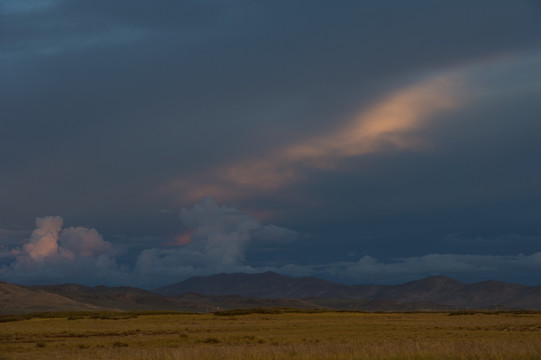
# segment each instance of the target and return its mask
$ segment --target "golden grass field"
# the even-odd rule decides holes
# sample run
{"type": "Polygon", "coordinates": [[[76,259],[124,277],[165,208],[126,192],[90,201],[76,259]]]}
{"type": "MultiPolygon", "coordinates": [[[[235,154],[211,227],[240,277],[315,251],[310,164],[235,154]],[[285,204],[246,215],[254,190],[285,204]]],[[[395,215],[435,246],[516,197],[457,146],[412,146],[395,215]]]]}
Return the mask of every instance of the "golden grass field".
{"type": "Polygon", "coordinates": [[[164,313],[70,313],[27,316],[0,316],[0,359],[230,359],[480,359],[541,359],[541,313],[405,313],[301,312],[251,313],[243,311],[227,315],[164,313]]]}

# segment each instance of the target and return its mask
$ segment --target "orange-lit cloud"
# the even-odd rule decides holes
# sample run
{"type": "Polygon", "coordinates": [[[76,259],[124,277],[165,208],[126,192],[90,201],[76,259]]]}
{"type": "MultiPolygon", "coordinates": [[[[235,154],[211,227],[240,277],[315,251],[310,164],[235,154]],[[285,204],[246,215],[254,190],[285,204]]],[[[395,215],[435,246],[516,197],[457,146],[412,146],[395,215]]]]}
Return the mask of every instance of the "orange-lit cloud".
{"type": "Polygon", "coordinates": [[[445,78],[436,78],[394,93],[371,108],[362,112],[355,118],[333,134],[321,136],[285,150],[285,157],[291,161],[309,162],[316,166],[321,166],[325,167],[328,162],[338,158],[361,155],[380,151],[389,146],[395,149],[414,148],[419,144],[404,136],[418,128],[432,115],[438,112],[449,109],[457,105],[457,98],[454,83],[445,78]]]}
{"type": "Polygon", "coordinates": [[[176,236],[174,240],[175,240],[175,245],[179,245],[182,246],[190,244],[192,242],[191,239],[191,234],[195,232],[197,230],[195,229],[190,229],[189,231],[185,232],[182,233],[176,236]]]}
{"type": "Polygon", "coordinates": [[[339,169],[341,159],[386,151],[394,151],[418,149],[424,144],[421,138],[415,136],[415,131],[419,130],[427,120],[439,113],[459,106],[460,100],[457,82],[451,75],[432,78],[392,93],[369,108],[362,111],[350,121],[340,122],[335,131],[306,139],[300,142],[277,150],[259,158],[250,158],[210,170],[205,174],[169,183],[165,188],[169,193],[172,191],[181,195],[181,201],[194,201],[207,196],[211,196],[222,201],[242,198],[260,191],[267,191],[279,189],[302,180],[306,169],[339,169]]]}
{"type": "Polygon", "coordinates": [[[45,260],[56,262],[60,259],[68,259],[72,261],[79,258],[99,256],[101,254],[110,255],[114,254],[114,249],[111,243],[103,240],[103,238],[96,230],[83,227],[71,227],[62,229],[63,219],[58,216],[47,216],[36,218],[36,229],[33,231],[29,242],[23,245],[19,260],[24,262],[30,259],[34,262],[39,262],[45,260]]]}
{"type": "Polygon", "coordinates": [[[23,246],[24,250],[32,260],[39,261],[45,258],[58,255],[59,249],[58,243],[59,237],[59,232],[61,231],[63,220],[59,217],[48,216],[50,217],[36,218],[36,224],[37,228],[33,231],[30,242],[29,242],[23,246]]]}

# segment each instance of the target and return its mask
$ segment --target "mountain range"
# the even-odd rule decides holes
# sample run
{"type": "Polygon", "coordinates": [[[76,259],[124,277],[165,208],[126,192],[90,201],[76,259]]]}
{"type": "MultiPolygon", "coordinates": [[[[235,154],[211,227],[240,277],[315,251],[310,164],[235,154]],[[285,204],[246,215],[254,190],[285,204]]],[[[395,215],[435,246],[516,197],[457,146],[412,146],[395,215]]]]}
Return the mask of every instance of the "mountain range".
{"type": "Polygon", "coordinates": [[[398,285],[346,285],[312,277],[291,277],[271,272],[256,274],[219,274],[206,277],[198,276],[150,291],[132,287],[113,287],[101,286],[91,287],[75,284],[35,286],[25,286],[0,282],[0,314],[10,314],[51,311],[116,311],[139,310],[170,310],[196,312],[205,312],[238,308],[273,307],[312,309],[324,308],[342,310],[379,311],[406,311],[472,309],[526,309],[541,310],[541,286],[528,286],[512,283],[489,281],[468,284],[443,276],[434,276],[398,285]]]}
{"type": "Polygon", "coordinates": [[[541,286],[532,287],[519,284],[494,281],[487,281],[467,284],[445,276],[433,276],[397,285],[349,285],[332,282],[312,277],[303,277],[295,278],[270,272],[258,274],[219,274],[206,277],[193,277],[184,281],[155,289],[154,292],[164,295],[174,295],[189,292],[193,292],[206,295],[215,295],[236,294],[258,298],[293,298],[309,300],[317,299],[326,300],[336,299],[361,300],[392,300],[406,303],[427,302],[464,308],[487,308],[497,306],[509,308],[518,308],[541,309],[541,286]]]}

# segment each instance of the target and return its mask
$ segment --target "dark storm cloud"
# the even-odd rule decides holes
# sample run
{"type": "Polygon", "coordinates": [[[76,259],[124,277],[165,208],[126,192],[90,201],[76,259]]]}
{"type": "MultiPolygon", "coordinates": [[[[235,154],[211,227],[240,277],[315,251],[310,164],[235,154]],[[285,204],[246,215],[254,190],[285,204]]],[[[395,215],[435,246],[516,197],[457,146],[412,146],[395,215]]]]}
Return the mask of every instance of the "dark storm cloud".
{"type": "MultiPolygon", "coordinates": [[[[383,263],[391,259],[441,253],[478,254],[484,250],[465,244],[449,244],[442,240],[450,233],[474,237],[520,236],[534,238],[541,233],[536,216],[540,211],[538,126],[541,12],[538,1],[456,1],[372,2],[342,1],[333,5],[326,1],[162,1],[5,1],[0,6],[0,226],[12,231],[16,225],[29,229],[34,218],[48,214],[62,214],[67,223],[102,229],[104,237],[121,241],[126,256],[169,242],[186,230],[176,217],[177,208],[190,206],[201,198],[214,195],[221,202],[235,203],[261,218],[303,232],[317,233],[320,237],[295,242],[304,258],[290,260],[293,266],[337,261],[348,253],[373,256],[383,263]],[[367,137],[350,137],[357,146],[319,146],[325,142],[341,143],[353,118],[395,103],[389,101],[440,78],[453,80],[453,91],[428,86],[434,105],[419,111],[420,97],[408,97],[406,109],[422,115],[412,128],[398,134],[387,131],[365,151],[357,151],[367,137]],[[271,181],[271,187],[254,187],[248,181],[232,182],[245,172],[271,181]],[[452,106],[439,106],[441,99],[452,100],[452,106]],[[154,239],[148,247],[138,239],[154,239]],[[281,175],[282,182],[264,174],[281,175]],[[311,160],[306,153],[318,148],[311,160]],[[224,183],[223,170],[230,170],[224,183]]],[[[503,253],[486,248],[486,253],[512,256],[537,253],[539,248],[534,240],[503,253]]]]}

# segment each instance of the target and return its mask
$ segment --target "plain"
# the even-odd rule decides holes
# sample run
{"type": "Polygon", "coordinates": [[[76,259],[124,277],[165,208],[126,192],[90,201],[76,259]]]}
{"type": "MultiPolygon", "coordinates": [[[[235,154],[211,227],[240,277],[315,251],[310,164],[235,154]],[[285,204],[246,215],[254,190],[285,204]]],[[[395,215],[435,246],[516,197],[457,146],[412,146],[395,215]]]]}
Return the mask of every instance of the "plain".
{"type": "Polygon", "coordinates": [[[456,359],[541,359],[541,313],[529,312],[383,313],[339,312],[304,312],[269,309],[205,314],[191,314],[170,312],[70,313],[50,313],[0,317],[0,359],[221,359],[456,359]]]}

